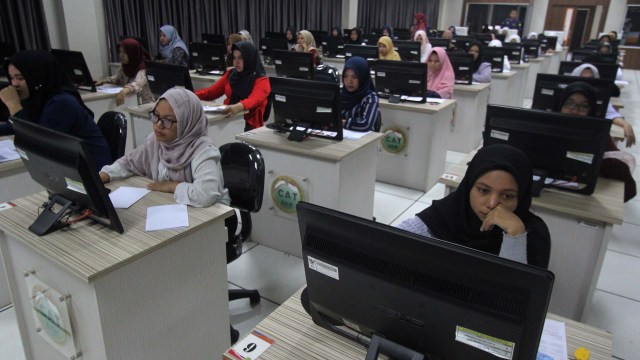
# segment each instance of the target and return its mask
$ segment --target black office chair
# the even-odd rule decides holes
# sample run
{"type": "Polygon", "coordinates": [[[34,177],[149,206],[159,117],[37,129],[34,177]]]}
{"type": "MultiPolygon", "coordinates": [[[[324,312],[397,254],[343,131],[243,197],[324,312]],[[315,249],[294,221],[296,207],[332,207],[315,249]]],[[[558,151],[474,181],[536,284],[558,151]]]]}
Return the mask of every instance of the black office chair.
{"type": "MultiPolygon", "coordinates": [[[[226,244],[227,256],[227,263],[234,261],[242,254],[242,243],[248,239],[252,230],[251,212],[258,212],[261,208],[264,190],[265,170],[264,160],[259,150],[253,146],[245,143],[236,142],[225,144],[220,147],[221,161],[225,187],[229,190],[231,201],[231,206],[239,210],[241,222],[241,229],[239,233],[233,230],[229,231],[229,237],[226,244]]],[[[252,306],[260,302],[259,290],[229,289],[229,300],[248,298],[252,306]]],[[[231,327],[232,343],[237,341],[238,332],[231,327]]],[[[232,222],[227,221],[227,227],[232,222]]],[[[236,224],[238,220],[232,219],[236,224]]]]}
{"type": "Polygon", "coordinates": [[[334,66],[325,64],[323,65],[317,65],[314,70],[313,79],[319,81],[330,82],[340,84],[340,77],[338,68],[334,66]]]}
{"type": "Polygon", "coordinates": [[[98,120],[97,124],[110,147],[112,159],[115,161],[124,155],[125,151],[127,134],[127,117],[122,113],[114,111],[107,111],[98,120]]]}

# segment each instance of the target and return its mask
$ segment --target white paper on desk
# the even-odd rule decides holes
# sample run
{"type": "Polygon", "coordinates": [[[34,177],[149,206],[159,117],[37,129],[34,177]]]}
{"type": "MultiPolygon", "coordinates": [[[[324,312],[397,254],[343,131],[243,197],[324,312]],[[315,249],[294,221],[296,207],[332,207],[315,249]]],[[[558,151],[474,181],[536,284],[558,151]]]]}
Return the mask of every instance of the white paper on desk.
{"type": "Polygon", "coordinates": [[[98,92],[110,94],[116,94],[120,92],[123,88],[123,87],[116,86],[110,85],[99,85],[101,86],[97,86],[96,89],[98,92]]]}
{"type": "Polygon", "coordinates": [[[272,345],[273,341],[265,336],[265,335],[256,330],[249,334],[243,339],[238,342],[232,347],[235,352],[240,356],[245,359],[256,359],[265,351],[272,345]]]}
{"type": "Polygon", "coordinates": [[[143,188],[127,187],[123,186],[110,193],[109,196],[115,208],[128,208],[143,197],[151,191],[149,189],[143,188]]]}
{"type": "Polygon", "coordinates": [[[0,142],[0,162],[4,162],[19,159],[20,157],[14,146],[14,144],[12,140],[3,140],[1,141],[0,142]]]}
{"type": "Polygon", "coordinates": [[[419,102],[423,100],[423,98],[418,96],[419,97],[413,96],[409,96],[403,95],[402,97],[401,95],[401,100],[410,101],[419,102]]]}
{"type": "Polygon", "coordinates": [[[562,360],[567,359],[567,347],[566,338],[565,323],[556,320],[546,319],[545,322],[542,335],[539,346],[537,359],[550,360],[562,360]]]}
{"type": "Polygon", "coordinates": [[[343,139],[353,140],[357,140],[366,135],[370,133],[370,131],[364,132],[354,131],[346,129],[343,129],[343,139]]]}
{"type": "Polygon", "coordinates": [[[629,83],[628,81],[624,80],[616,80],[613,82],[617,85],[628,85],[629,83]]]}
{"type": "Polygon", "coordinates": [[[206,112],[223,112],[226,108],[226,106],[225,105],[219,106],[215,106],[203,105],[203,110],[206,112]]]}
{"type": "Polygon", "coordinates": [[[174,204],[172,205],[164,205],[151,207],[147,208],[147,215],[145,231],[152,231],[190,226],[189,225],[187,205],[181,204],[174,204]]]}
{"type": "Polygon", "coordinates": [[[437,98],[433,98],[427,97],[427,103],[433,103],[442,104],[445,100],[446,99],[437,98]]]}

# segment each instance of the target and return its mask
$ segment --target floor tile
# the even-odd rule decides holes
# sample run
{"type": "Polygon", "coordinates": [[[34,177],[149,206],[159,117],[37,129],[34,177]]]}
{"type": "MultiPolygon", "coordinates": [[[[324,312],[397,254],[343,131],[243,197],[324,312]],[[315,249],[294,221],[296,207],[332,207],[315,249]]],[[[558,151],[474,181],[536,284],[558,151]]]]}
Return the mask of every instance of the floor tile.
{"type": "Polygon", "coordinates": [[[377,222],[385,224],[389,224],[395,220],[399,215],[416,201],[381,192],[376,191],[374,197],[374,210],[373,212],[377,222]]]}
{"type": "Polygon", "coordinates": [[[25,356],[19,332],[14,308],[10,306],[0,312],[0,359],[4,359],[21,360],[25,359],[25,356]]]}
{"type": "Polygon", "coordinates": [[[401,222],[405,220],[413,217],[418,213],[426,208],[431,205],[430,204],[426,204],[423,202],[416,202],[394,220],[391,224],[393,226],[398,226],[401,222]]]}
{"type": "Polygon", "coordinates": [[[624,222],[633,224],[640,225],[640,201],[632,201],[625,202],[623,212],[624,210],[623,220],[624,222]]]}
{"type": "Polygon", "coordinates": [[[610,250],[626,254],[640,258],[640,226],[638,225],[628,223],[624,223],[621,225],[614,225],[611,236],[609,241],[608,250],[610,250]]]}
{"type": "Polygon", "coordinates": [[[382,182],[376,182],[375,187],[375,191],[397,196],[413,200],[416,200],[425,194],[423,191],[416,190],[414,189],[410,189],[403,187],[382,182]]]}
{"type": "Polygon", "coordinates": [[[609,250],[606,253],[600,275],[596,287],[597,289],[619,295],[640,302],[640,257],[636,257],[609,250]]]}
{"type": "MultiPolygon", "coordinates": [[[[248,299],[241,299],[230,301],[229,307],[230,321],[234,328],[239,331],[241,338],[248,334],[257,324],[265,318],[279,306],[277,304],[262,297],[260,302],[254,306],[251,306],[248,299]]],[[[229,283],[229,289],[238,289],[239,287],[229,283]]]]}
{"type": "Polygon", "coordinates": [[[445,195],[445,185],[440,183],[438,183],[432,187],[430,191],[428,192],[417,201],[421,202],[431,204],[432,201],[442,199],[445,195]]]}

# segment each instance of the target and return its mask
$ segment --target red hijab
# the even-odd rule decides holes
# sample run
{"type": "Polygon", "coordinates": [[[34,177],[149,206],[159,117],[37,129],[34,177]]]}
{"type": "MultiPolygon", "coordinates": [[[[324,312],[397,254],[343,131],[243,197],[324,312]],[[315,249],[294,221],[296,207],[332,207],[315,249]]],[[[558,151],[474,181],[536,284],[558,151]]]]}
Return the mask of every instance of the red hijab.
{"type": "Polygon", "coordinates": [[[427,24],[426,23],[426,16],[422,13],[418,12],[420,13],[416,13],[415,18],[416,21],[414,25],[414,29],[415,31],[419,30],[423,30],[426,31],[427,24]]]}
{"type": "Polygon", "coordinates": [[[128,59],[128,64],[122,64],[123,73],[129,77],[135,77],[139,70],[143,70],[146,69],[144,61],[150,59],[150,56],[148,52],[137,40],[130,38],[126,38],[119,42],[118,49],[122,47],[127,55],[128,59]]]}

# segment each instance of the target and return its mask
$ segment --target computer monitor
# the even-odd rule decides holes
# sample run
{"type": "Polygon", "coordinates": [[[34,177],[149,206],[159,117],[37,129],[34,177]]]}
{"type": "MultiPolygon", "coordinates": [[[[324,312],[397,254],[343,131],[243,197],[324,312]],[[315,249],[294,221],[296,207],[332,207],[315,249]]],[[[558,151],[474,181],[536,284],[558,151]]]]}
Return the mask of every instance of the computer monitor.
{"type": "MultiPolygon", "coordinates": [[[[16,52],[15,46],[11,43],[5,42],[0,42],[0,62],[2,63],[9,58],[15,54],[16,52]]],[[[0,66],[0,76],[7,76],[4,72],[4,66],[0,66]]]]}
{"type": "Polygon", "coordinates": [[[421,57],[421,42],[402,40],[394,40],[394,45],[397,49],[397,51],[403,61],[414,61],[419,62],[421,57]]]}
{"type": "Polygon", "coordinates": [[[404,28],[395,28],[394,31],[394,35],[397,40],[411,40],[411,37],[412,33],[410,29],[404,28]]]}
{"type": "Polygon", "coordinates": [[[390,102],[398,102],[402,96],[406,96],[420,98],[417,102],[426,103],[426,90],[427,68],[426,64],[418,62],[383,60],[378,60],[375,71],[375,87],[380,97],[386,98],[390,98],[390,102]]]}
{"type": "Polygon", "coordinates": [[[329,32],[320,30],[309,30],[317,44],[324,36],[329,35],[329,32]]]}
{"type": "Polygon", "coordinates": [[[365,44],[371,46],[377,46],[377,43],[379,39],[381,36],[380,35],[372,34],[363,34],[363,36],[362,37],[365,44]]]}
{"type": "Polygon", "coordinates": [[[344,50],[345,52],[345,62],[349,60],[353,56],[358,56],[366,59],[368,63],[371,70],[374,70],[376,62],[378,59],[378,49],[377,45],[365,45],[345,44],[344,50]]]}
{"type": "Polygon", "coordinates": [[[483,55],[484,61],[491,63],[491,71],[494,73],[503,73],[504,57],[504,52],[505,52],[503,48],[495,47],[483,47],[483,55]]]}
{"type": "Polygon", "coordinates": [[[472,41],[473,43],[473,38],[465,36],[455,36],[451,39],[451,43],[453,43],[457,48],[461,49],[466,52],[468,48],[472,41]]]}
{"type": "Polygon", "coordinates": [[[343,137],[342,126],[342,121],[339,110],[340,106],[340,88],[338,83],[281,77],[270,77],[271,92],[270,96],[275,118],[274,126],[277,130],[290,132],[289,140],[301,141],[307,136],[311,135],[340,141],[343,137]]]}
{"type": "Polygon", "coordinates": [[[455,27],[455,34],[462,36],[467,36],[468,34],[468,27],[456,26],[455,27]]]}
{"type": "Polygon", "coordinates": [[[564,42],[564,32],[560,31],[546,30],[542,34],[549,37],[556,37],[557,39],[556,44],[556,48],[553,50],[558,50],[556,51],[562,50],[562,45],[564,42]]]}
{"type": "Polygon", "coordinates": [[[596,91],[596,103],[595,116],[605,118],[609,102],[614,84],[613,81],[596,78],[589,78],[550,74],[542,74],[537,74],[532,103],[532,108],[542,110],[553,111],[556,107],[560,95],[570,83],[578,81],[585,82],[593,86],[596,91]]]}
{"type": "Polygon", "coordinates": [[[479,41],[484,45],[482,46],[488,46],[488,45],[493,39],[493,38],[492,34],[486,33],[476,33],[475,35],[475,39],[479,41]]]}
{"type": "MultiPolygon", "coordinates": [[[[617,54],[608,54],[592,53],[585,57],[581,52],[577,55],[581,62],[587,62],[591,63],[595,62],[613,64],[617,64],[618,56],[617,54]]],[[[573,61],[576,61],[576,55],[574,51],[574,56],[573,61]]]]}
{"type": "Polygon", "coordinates": [[[273,51],[276,50],[290,51],[288,42],[286,38],[282,39],[283,38],[261,38],[260,41],[260,48],[265,64],[269,64],[269,65],[273,64],[273,51]]]}
{"type": "MultiPolygon", "coordinates": [[[[600,76],[600,79],[615,81],[617,74],[619,66],[618,64],[598,63],[590,63],[596,67],[600,76]]],[[[571,76],[572,71],[583,63],[567,61],[563,61],[560,63],[558,75],[562,75],[571,76]]]]}
{"type": "Polygon", "coordinates": [[[222,44],[226,46],[226,39],[224,35],[220,34],[202,33],[202,42],[205,43],[218,43],[222,44]]]}
{"type": "Polygon", "coordinates": [[[77,89],[85,90],[89,91],[96,92],[96,87],[90,73],[82,52],[58,49],[51,49],[50,51],[60,64],[69,78],[75,85],[77,89]]]}
{"type": "Polygon", "coordinates": [[[473,76],[473,55],[466,53],[448,53],[448,56],[454,70],[455,76],[455,84],[471,85],[473,76]]]}
{"type": "Polygon", "coordinates": [[[285,32],[280,32],[266,31],[265,34],[265,38],[272,39],[287,39],[286,34],[285,32]]]}
{"type": "Polygon", "coordinates": [[[483,138],[484,146],[498,143],[511,145],[523,151],[530,159],[534,168],[534,196],[538,195],[543,186],[554,187],[589,195],[593,193],[606,146],[610,138],[611,121],[601,118],[562,114],[555,112],[492,105],[488,105],[483,138]]]}
{"type": "Polygon", "coordinates": [[[82,139],[41,126],[33,122],[11,117],[10,121],[15,132],[14,145],[21,157],[27,170],[35,182],[43,186],[48,191],[50,199],[40,212],[33,224],[28,229],[38,235],[44,235],[65,226],[63,218],[71,213],[86,214],[85,210],[91,211],[89,217],[120,233],[125,232],[108,195],[108,191],[103,184],[98,174],[95,170],[86,145],[82,139]]]}
{"type": "Polygon", "coordinates": [[[554,36],[547,36],[543,34],[541,34],[538,38],[540,42],[540,46],[542,51],[545,52],[549,50],[549,49],[554,50],[556,49],[556,46],[558,38],[554,36]]]}
{"type": "Polygon", "coordinates": [[[191,42],[189,48],[191,53],[189,60],[193,68],[197,70],[201,74],[208,74],[223,75],[226,69],[226,64],[225,57],[227,50],[223,44],[215,43],[203,43],[191,42]]]}
{"type": "Polygon", "coordinates": [[[522,42],[523,55],[523,59],[528,63],[528,59],[538,58],[539,46],[539,41],[537,40],[526,40],[522,42]]]}
{"type": "Polygon", "coordinates": [[[435,47],[440,47],[446,49],[449,47],[450,39],[439,38],[435,38],[429,37],[429,41],[432,46],[435,47]]]}
{"type": "Polygon", "coordinates": [[[146,75],[149,86],[152,93],[156,99],[169,89],[177,86],[179,87],[183,87],[188,90],[194,91],[188,67],[184,66],[167,64],[149,61],[145,61],[146,69],[146,75]]]}
{"type": "MultiPolygon", "coordinates": [[[[554,281],[554,275],[548,270],[516,262],[449,242],[419,235],[377,222],[305,202],[298,202],[297,209],[308,298],[303,297],[303,306],[307,305],[314,323],[369,348],[369,355],[375,352],[371,339],[380,337],[431,359],[464,360],[473,359],[483,360],[504,358],[535,360],[537,353],[554,281]]],[[[397,359],[418,358],[395,355],[397,359]]],[[[389,355],[383,348],[381,353],[389,355]]]]}
{"type": "Polygon", "coordinates": [[[327,35],[322,38],[321,42],[323,54],[326,57],[344,57],[344,47],[345,39],[340,36],[333,36],[327,35]]]}
{"type": "Polygon", "coordinates": [[[518,43],[504,43],[502,47],[503,49],[504,55],[506,55],[508,60],[510,64],[519,64],[521,60],[522,56],[522,44],[518,43]]]}
{"type": "Polygon", "coordinates": [[[572,51],[572,58],[571,56],[572,61],[577,62],[581,62],[588,57],[597,54],[596,50],[595,49],[591,50],[585,49],[581,49],[583,50],[576,50],[572,51]]]}
{"type": "Polygon", "coordinates": [[[309,52],[303,52],[283,50],[273,50],[273,57],[277,76],[312,80],[314,75],[313,54],[309,52]]]}

